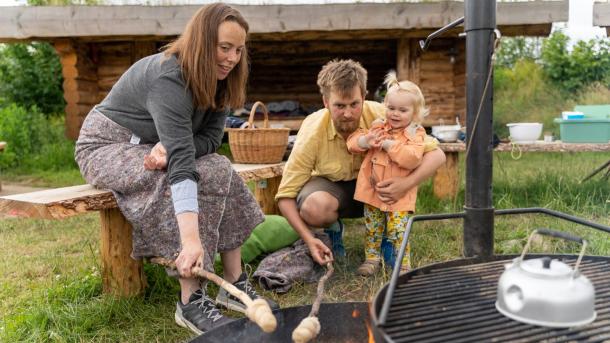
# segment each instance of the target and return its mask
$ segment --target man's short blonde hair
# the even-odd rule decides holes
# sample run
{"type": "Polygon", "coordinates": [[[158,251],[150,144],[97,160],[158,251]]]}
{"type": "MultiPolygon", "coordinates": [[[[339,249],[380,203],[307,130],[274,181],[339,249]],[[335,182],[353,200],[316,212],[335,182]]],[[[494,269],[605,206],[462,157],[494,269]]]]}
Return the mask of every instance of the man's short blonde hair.
{"type": "Polygon", "coordinates": [[[346,95],[351,93],[352,89],[356,86],[360,88],[363,98],[366,96],[367,71],[362,66],[359,62],[354,61],[350,59],[346,60],[341,60],[335,59],[325,64],[322,68],[318,75],[317,84],[322,95],[327,99],[330,95],[331,91],[335,91],[342,95],[346,95]]]}

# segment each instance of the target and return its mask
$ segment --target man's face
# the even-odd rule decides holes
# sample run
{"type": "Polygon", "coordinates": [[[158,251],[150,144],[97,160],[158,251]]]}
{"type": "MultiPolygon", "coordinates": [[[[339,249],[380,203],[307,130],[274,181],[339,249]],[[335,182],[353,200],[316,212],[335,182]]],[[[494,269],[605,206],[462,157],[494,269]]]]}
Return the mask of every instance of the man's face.
{"type": "Polygon", "coordinates": [[[360,118],[362,114],[363,96],[359,87],[355,86],[348,94],[342,94],[335,91],[331,91],[328,97],[323,97],[324,105],[330,111],[332,120],[338,133],[345,137],[354,132],[359,126],[360,118]]]}

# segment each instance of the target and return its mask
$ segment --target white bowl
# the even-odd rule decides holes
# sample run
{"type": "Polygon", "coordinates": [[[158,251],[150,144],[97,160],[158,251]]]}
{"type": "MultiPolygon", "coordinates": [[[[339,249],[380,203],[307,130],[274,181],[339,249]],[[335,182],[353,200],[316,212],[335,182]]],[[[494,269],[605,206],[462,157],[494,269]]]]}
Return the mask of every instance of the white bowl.
{"type": "Polygon", "coordinates": [[[543,128],[543,123],[510,123],[506,125],[509,127],[510,136],[510,140],[515,143],[526,144],[530,143],[534,143],[540,136],[542,132],[543,128]]]}
{"type": "Polygon", "coordinates": [[[459,130],[444,130],[446,131],[441,131],[437,132],[435,136],[442,142],[448,142],[446,143],[452,142],[456,142],[458,138],[458,136],[459,130]]]}
{"type": "Polygon", "coordinates": [[[431,130],[431,134],[434,136],[437,136],[437,133],[444,131],[448,131],[459,130],[461,129],[461,126],[458,124],[454,125],[438,125],[432,126],[431,130]]]}

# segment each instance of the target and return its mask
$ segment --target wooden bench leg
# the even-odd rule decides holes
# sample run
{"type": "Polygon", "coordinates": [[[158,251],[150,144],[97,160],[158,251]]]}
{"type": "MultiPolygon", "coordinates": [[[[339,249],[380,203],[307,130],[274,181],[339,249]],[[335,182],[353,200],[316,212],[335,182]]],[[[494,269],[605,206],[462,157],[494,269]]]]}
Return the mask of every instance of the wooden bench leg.
{"type": "Polygon", "coordinates": [[[142,261],[138,261],[131,258],[132,246],[132,228],[130,224],[119,210],[115,209],[101,210],[101,245],[100,245],[102,264],[103,290],[106,293],[111,293],[120,296],[131,296],[139,294],[143,291],[146,285],[142,261]]]}
{"type": "Polygon", "coordinates": [[[459,161],[459,156],[458,152],[446,152],[446,163],[437,170],[433,180],[433,190],[436,197],[440,199],[446,199],[455,197],[457,195],[459,183],[458,175],[459,161]]]}
{"type": "Polygon", "coordinates": [[[277,176],[269,179],[257,181],[255,189],[255,197],[260,206],[262,210],[265,214],[279,214],[279,210],[276,203],[274,198],[277,193],[278,188],[281,180],[281,176],[277,176]]]}

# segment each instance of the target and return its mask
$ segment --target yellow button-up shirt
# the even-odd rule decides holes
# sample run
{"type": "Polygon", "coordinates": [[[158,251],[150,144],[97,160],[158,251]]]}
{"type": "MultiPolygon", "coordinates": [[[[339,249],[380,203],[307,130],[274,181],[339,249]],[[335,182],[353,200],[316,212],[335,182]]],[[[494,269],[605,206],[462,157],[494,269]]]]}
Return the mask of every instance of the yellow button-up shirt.
{"type": "MultiPolygon", "coordinates": [[[[307,181],[314,176],[324,177],[334,182],[339,181],[348,181],[356,179],[363,160],[363,154],[352,154],[348,151],[345,139],[336,131],[328,109],[322,109],[307,116],[300,128],[292,151],[283,171],[282,179],[275,199],[286,198],[295,198],[307,181]]],[[[385,117],[385,106],[379,103],[365,100],[359,126],[363,129],[368,129],[375,119],[385,117]]],[[[427,137],[425,144],[425,152],[431,151],[437,148],[438,142],[434,139],[427,137]]]]}

